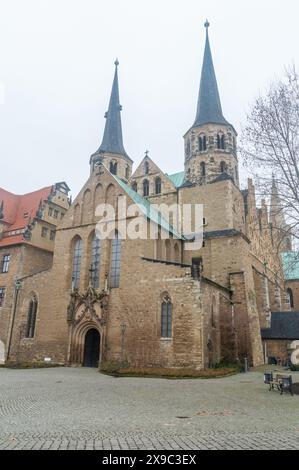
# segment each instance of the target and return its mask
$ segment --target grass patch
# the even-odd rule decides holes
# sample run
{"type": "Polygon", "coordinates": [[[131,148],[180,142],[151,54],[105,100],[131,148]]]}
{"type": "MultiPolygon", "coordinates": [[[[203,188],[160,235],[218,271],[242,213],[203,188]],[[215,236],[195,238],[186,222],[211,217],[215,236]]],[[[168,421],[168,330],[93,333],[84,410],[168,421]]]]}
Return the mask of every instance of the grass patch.
{"type": "Polygon", "coordinates": [[[117,368],[102,367],[100,372],[114,377],[141,377],[156,378],[179,379],[195,379],[199,378],[203,379],[220,378],[236,374],[238,372],[237,368],[219,368],[203,370],[196,370],[184,368],[180,369],[147,367],[141,368],[123,367],[117,368]]]}
{"type": "Polygon", "coordinates": [[[64,366],[62,364],[58,364],[45,362],[16,362],[8,361],[7,363],[3,364],[0,365],[0,368],[19,369],[32,369],[47,368],[60,367],[64,366]]]}

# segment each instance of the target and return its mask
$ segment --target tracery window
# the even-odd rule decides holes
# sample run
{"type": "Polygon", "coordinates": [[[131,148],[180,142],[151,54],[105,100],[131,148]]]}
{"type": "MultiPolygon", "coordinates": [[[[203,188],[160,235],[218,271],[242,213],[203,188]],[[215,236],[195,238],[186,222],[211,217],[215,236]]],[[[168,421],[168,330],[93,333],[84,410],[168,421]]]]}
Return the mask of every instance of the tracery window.
{"type": "Polygon", "coordinates": [[[171,338],[172,336],[172,305],[171,300],[168,294],[165,294],[162,301],[161,308],[161,337],[164,338],[171,338]]]}
{"type": "Polygon", "coordinates": [[[72,276],[72,288],[79,288],[80,278],[81,263],[82,253],[82,240],[81,238],[77,238],[74,245],[73,252],[72,276]]]}
{"type": "Polygon", "coordinates": [[[148,195],[149,197],[149,182],[148,180],[144,180],[143,183],[143,196],[147,197],[148,195]]]}
{"type": "Polygon", "coordinates": [[[92,245],[91,268],[91,286],[96,289],[99,287],[100,266],[101,252],[101,242],[100,237],[99,239],[95,233],[92,241],[92,245]]]}
{"type": "Polygon", "coordinates": [[[120,279],[120,275],[121,253],[121,239],[118,232],[116,230],[114,236],[114,237],[111,241],[111,252],[110,269],[110,273],[109,284],[111,288],[117,288],[119,287],[120,279]]]}
{"type": "Polygon", "coordinates": [[[29,305],[27,319],[26,331],[25,336],[27,338],[33,338],[35,333],[36,319],[38,303],[36,297],[34,297],[30,300],[29,305]]]}

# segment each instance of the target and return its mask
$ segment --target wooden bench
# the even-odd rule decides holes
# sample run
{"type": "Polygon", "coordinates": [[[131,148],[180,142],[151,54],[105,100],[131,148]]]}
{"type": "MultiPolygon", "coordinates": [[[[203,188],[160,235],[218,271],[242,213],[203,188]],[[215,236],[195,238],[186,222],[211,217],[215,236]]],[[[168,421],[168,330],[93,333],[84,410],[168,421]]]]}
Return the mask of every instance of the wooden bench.
{"type": "Polygon", "coordinates": [[[277,389],[280,393],[282,395],[284,391],[289,391],[289,392],[293,397],[292,386],[292,376],[290,375],[276,374],[276,377],[273,377],[273,373],[271,372],[265,372],[264,375],[264,383],[269,385],[269,391],[277,389]]]}

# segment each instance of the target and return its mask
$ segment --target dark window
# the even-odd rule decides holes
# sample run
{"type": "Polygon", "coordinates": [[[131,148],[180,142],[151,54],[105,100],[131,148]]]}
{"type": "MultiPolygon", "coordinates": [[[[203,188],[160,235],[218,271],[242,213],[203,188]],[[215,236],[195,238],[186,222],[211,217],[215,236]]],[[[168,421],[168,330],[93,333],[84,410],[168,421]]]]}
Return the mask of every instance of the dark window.
{"type": "Polygon", "coordinates": [[[137,192],[137,184],[135,181],[132,185],[132,187],[133,191],[137,192]]]}
{"type": "Polygon", "coordinates": [[[192,258],[192,262],[191,273],[193,278],[196,279],[200,279],[201,277],[202,272],[203,268],[202,258],[192,258]]]}
{"type": "Polygon", "coordinates": [[[111,288],[115,288],[119,287],[120,277],[120,273],[121,251],[121,240],[119,236],[118,232],[116,232],[111,242],[111,251],[110,274],[110,281],[109,283],[111,288]]]}
{"type": "Polygon", "coordinates": [[[32,338],[34,337],[36,321],[37,309],[38,303],[35,297],[34,299],[30,300],[28,313],[26,331],[26,338],[32,338]]]}
{"type": "Polygon", "coordinates": [[[220,169],[221,173],[225,172],[227,169],[226,164],[223,160],[220,164],[220,169]]]}
{"type": "Polygon", "coordinates": [[[48,211],[48,215],[51,216],[52,216],[53,212],[53,208],[51,207],[49,207],[48,211]]]}
{"type": "Polygon", "coordinates": [[[48,228],[44,227],[42,227],[41,236],[41,237],[46,238],[47,238],[48,232],[48,228]]]}
{"type": "Polygon", "coordinates": [[[158,176],[155,180],[155,194],[160,194],[161,192],[161,178],[159,177],[158,176]]]}
{"type": "Polygon", "coordinates": [[[112,174],[117,175],[117,162],[110,162],[110,171],[112,174]]]}
{"type": "Polygon", "coordinates": [[[92,267],[91,284],[93,288],[97,289],[99,286],[100,265],[101,251],[101,241],[95,234],[93,238],[92,245],[92,259],[91,257],[92,267]]]}
{"type": "Polygon", "coordinates": [[[199,150],[200,152],[205,151],[206,151],[207,147],[207,143],[206,136],[199,136],[198,140],[198,144],[199,150]]]}
{"type": "Polygon", "coordinates": [[[144,171],[146,175],[149,174],[149,163],[147,160],[144,165],[144,171]]]}
{"type": "Polygon", "coordinates": [[[206,176],[206,167],[205,162],[201,162],[200,165],[201,172],[201,176],[204,176],[202,177],[206,176]]]}
{"type": "Polygon", "coordinates": [[[80,279],[81,261],[82,255],[82,239],[78,238],[75,243],[74,245],[73,256],[72,277],[72,288],[77,288],[79,287],[80,279]]]}
{"type": "Polygon", "coordinates": [[[149,182],[148,180],[144,180],[143,183],[143,196],[149,196],[149,182]]]}
{"type": "Polygon", "coordinates": [[[2,273],[7,273],[9,270],[10,258],[10,254],[6,254],[8,255],[4,255],[2,261],[2,273]]]}
{"type": "Polygon", "coordinates": [[[294,308],[294,300],[293,293],[291,288],[288,288],[287,291],[289,301],[291,309],[292,308],[294,308]]]}
{"type": "Polygon", "coordinates": [[[50,240],[53,241],[55,240],[55,230],[51,230],[50,233],[50,240]]]}
{"type": "Polygon", "coordinates": [[[129,179],[129,166],[126,166],[125,175],[126,179],[129,179]]]}
{"type": "Polygon", "coordinates": [[[217,148],[221,150],[224,150],[225,148],[225,138],[224,134],[217,134],[217,148]]]}
{"type": "Polygon", "coordinates": [[[4,303],[5,293],[5,289],[4,287],[0,287],[0,307],[2,307],[4,303]]]}
{"type": "Polygon", "coordinates": [[[164,338],[171,338],[172,336],[172,304],[170,299],[168,295],[166,295],[163,300],[162,304],[161,305],[161,337],[164,338]]]}
{"type": "Polygon", "coordinates": [[[59,212],[58,210],[54,210],[54,215],[53,216],[56,220],[58,218],[59,212]]]}

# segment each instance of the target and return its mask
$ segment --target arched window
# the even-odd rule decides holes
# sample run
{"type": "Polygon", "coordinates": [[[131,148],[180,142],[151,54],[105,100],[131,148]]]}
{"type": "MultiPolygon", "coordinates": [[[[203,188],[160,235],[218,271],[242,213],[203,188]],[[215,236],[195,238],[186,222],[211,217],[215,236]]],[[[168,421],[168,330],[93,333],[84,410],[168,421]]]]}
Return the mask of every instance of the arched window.
{"type": "Polygon", "coordinates": [[[119,287],[120,277],[120,273],[121,251],[121,239],[118,232],[116,230],[114,236],[114,237],[111,241],[111,252],[110,269],[110,273],[109,284],[111,288],[117,288],[119,287]]]}
{"type": "Polygon", "coordinates": [[[110,172],[115,175],[117,175],[117,162],[112,162],[111,160],[110,165],[110,172]]]}
{"type": "Polygon", "coordinates": [[[291,288],[288,288],[287,290],[288,300],[289,298],[289,303],[291,308],[294,308],[294,300],[293,293],[291,288]]]}
{"type": "Polygon", "coordinates": [[[223,161],[221,161],[220,165],[220,169],[221,173],[226,172],[227,168],[226,163],[223,161]]]}
{"type": "Polygon", "coordinates": [[[159,177],[158,176],[155,180],[155,194],[160,194],[161,192],[161,178],[159,177]]]}
{"type": "Polygon", "coordinates": [[[99,287],[100,262],[101,254],[101,241],[97,236],[95,233],[92,241],[91,266],[91,286],[96,289],[99,287]]]}
{"type": "Polygon", "coordinates": [[[206,167],[205,162],[201,162],[200,164],[201,176],[204,176],[202,177],[206,176],[206,167]]]}
{"type": "Polygon", "coordinates": [[[217,148],[221,150],[224,150],[225,148],[225,138],[224,134],[220,133],[218,133],[217,136],[217,148]]]}
{"type": "Polygon", "coordinates": [[[77,238],[74,244],[73,253],[72,275],[72,289],[79,288],[80,280],[81,259],[82,257],[82,240],[81,238],[77,238]]]}
{"type": "Polygon", "coordinates": [[[206,151],[207,147],[206,141],[206,137],[205,135],[203,136],[199,136],[198,141],[198,147],[200,152],[205,151],[206,151]]]}
{"type": "Polygon", "coordinates": [[[137,192],[137,184],[135,181],[132,185],[132,187],[133,191],[137,192]]]}
{"type": "Polygon", "coordinates": [[[144,165],[144,169],[145,175],[149,174],[149,162],[147,161],[145,161],[144,165]]]}
{"type": "Polygon", "coordinates": [[[30,300],[29,305],[28,313],[25,337],[28,338],[33,338],[35,333],[36,319],[38,303],[36,298],[35,296],[30,300]]]}
{"type": "Polygon", "coordinates": [[[149,196],[149,182],[148,180],[144,180],[143,183],[143,196],[149,196]]]}
{"type": "Polygon", "coordinates": [[[165,294],[162,301],[161,308],[161,337],[164,338],[171,338],[172,336],[172,305],[170,297],[166,294],[165,294]]]}

